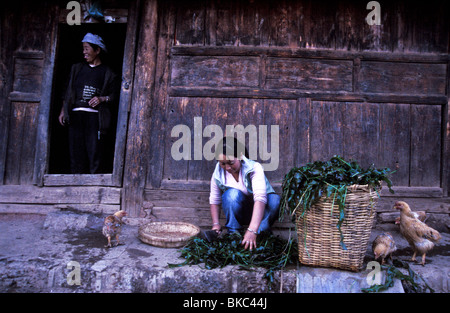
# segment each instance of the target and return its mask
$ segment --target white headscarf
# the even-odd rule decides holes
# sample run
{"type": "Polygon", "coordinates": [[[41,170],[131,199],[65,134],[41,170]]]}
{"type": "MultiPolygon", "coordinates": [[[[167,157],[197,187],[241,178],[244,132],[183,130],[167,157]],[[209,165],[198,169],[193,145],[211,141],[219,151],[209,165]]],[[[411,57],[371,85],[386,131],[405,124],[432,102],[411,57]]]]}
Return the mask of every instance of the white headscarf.
{"type": "Polygon", "coordinates": [[[91,33],[87,33],[83,39],[82,42],[86,42],[94,44],[100,47],[103,51],[107,52],[107,50],[103,40],[100,36],[91,33]]]}

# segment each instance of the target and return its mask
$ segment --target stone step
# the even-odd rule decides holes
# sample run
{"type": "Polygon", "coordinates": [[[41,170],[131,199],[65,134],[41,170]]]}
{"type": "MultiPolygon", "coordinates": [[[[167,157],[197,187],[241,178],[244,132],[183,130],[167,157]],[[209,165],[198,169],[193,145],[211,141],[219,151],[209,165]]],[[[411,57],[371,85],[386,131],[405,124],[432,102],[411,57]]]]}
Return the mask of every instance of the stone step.
{"type": "MultiPolygon", "coordinates": [[[[367,278],[372,268],[356,273],[336,269],[301,266],[285,269],[276,273],[271,291],[264,278],[265,269],[257,268],[247,271],[241,269],[237,266],[230,266],[220,269],[207,270],[200,266],[186,266],[169,268],[168,264],[178,264],[183,262],[178,249],[159,248],[145,244],[137,238],[137,226],[132,224],[125,225],[122,237],[126,244],[105,250],[106,239],[102,236],[100,226],[103,220],[102,216],[86,215],[70,212],[60,212],[37,217],[16,215],[11,217],[0,216],[0,227],[3,233],[0,243],[0,292],[163,292],[170,293],[178,292],[201,293],[260,293],[271,292],[294,293],[356,293],[369,286],[367,278]],[[75,270],[79,270],[79,286],[76,282],[75,270]]],[[[443,256],[442,260],[436,257],[430,260],[431,264],[424,268],[439,272],[439,266],[449,260],[443,256]]],[[[401,282],[396,281],[394,286],[386,291],[399,294],[404,292],[401,282]]],[[[442,284],[447,286],[445,276],[442,284]]]]}

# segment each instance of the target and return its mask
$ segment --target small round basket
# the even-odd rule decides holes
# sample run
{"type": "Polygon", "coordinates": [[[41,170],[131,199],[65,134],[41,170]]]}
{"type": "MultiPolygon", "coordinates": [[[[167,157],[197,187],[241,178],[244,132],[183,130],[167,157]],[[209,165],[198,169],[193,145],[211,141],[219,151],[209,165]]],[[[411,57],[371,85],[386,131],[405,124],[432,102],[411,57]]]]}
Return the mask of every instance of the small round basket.
{"type": "Polygon", "coordinates": [[[145,243],[155,246],[166,248],[176,248],[183,247],[192,237],[197,236],[200,232],[200,228],[192,224],[183,222],[153,222],[141,226],[138,233],[139,239],[145,243]]]}

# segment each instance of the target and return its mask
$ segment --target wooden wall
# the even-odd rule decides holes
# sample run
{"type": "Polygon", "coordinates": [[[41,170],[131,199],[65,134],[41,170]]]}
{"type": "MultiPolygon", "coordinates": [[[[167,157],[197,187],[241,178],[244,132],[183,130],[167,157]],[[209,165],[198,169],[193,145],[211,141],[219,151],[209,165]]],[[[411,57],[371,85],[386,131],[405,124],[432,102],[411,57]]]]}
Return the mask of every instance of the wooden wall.
{"type": "MultiPolygon", "coordinates": [[[[134,1],[128,17],[128,29],[133,35],[127,39],[121,102],[122,113],[118,130],[122,134],[115,157],[124,159],[115,165],[113,175],[82,179],[48,175],[48,137],[48,123],[58,24],[61,20],[59,13],[65,4],[59,1],[23,1],[26,5],[3,4],[0,28],[1,39],[0,159],[0,194],[23,204],[11,195],[12,186],[35,185],[66,192],[70,204],[80,201],[79,192],[85,190],[89,196],[100,200],[86,202],[87,207],[112,209],[120,206],[135,217],[143,217],[149,208],[157,218],[198,221],[203,226],[209,226],[208,191],[214,162],[203,160],[174,161],[170,148],[178,138],[170,137],[174,125],[183,124],[193,129],[194,117],[201,117],[203,128],[214,123],[224,129],[226,125],[279,125],[280,157],[278,169],[266,174],[278,189],[284,175],[290,167],[340,154],[347,158],[353,158],[365,165],[387,166],[398,170],[393,178],[397,191],[396,197],[432,199],[431,210],[448,215],[450,133],[448,96],[450,85],[449,72],[450,26],[448,22],[449,2],[433,0],[425,3],[412,3],[400,0],[381,3],[381,26],[370,26],[364,21],[367,15],[366,2],[347,0],[342,1],[286,0],[212,0],[168,1],[148,0],[134,1]],[[106,185],[114,195],[113,204],[99,196],[106,185]],[[90,187],[80,186],[88,180],[90,187]]],[[[50,205],[40,188],[30,186],[27,195],[36,194],[35,203],[50,205]]],[[[388,198],[383,208],[386,212],[393,198],[388,198]]]]}
{"type": "MultiPolygon", "coordinates": [[[[370,26],[364,21],[367,14],[366,3],[355,1],[235,1],[207,0],[183,2],[179,1],[159,3],[159,33],[152,121],[150,147],[159,147],[150,151],[145,187],[144,202],[162,217],[174,218],[185,213],[194,220],[198,218],[200,209],[207,211],[207,193],[214,162],[203,160],[174,160],[171,156],[171,147],[178,138],[170,137],[174,125],[183,124],[194,130],[194,117],[202,117],[203,128],[214,123],[225,129],[225,125],[280,125],[280,165],[276,171],[268,172],[267,176],[278,186],[290,167],[321,159],[327,159],[335,154],[355,159],[365,166],[373,164],[398,170],[393,179],[398,191],[397,197],[444,197],[448,191],[448,147],[445,128],[448,123],[449,55],[449,25],[445,19],[450,5],[444,1],[416,4],[398,1],[381,4],[381,26],[370,26]]],[[[205,225],[209,223],[207,212],[206,216],[205,225]]],[[[204,145],[209,138],[203,138],[204,145]]]]}

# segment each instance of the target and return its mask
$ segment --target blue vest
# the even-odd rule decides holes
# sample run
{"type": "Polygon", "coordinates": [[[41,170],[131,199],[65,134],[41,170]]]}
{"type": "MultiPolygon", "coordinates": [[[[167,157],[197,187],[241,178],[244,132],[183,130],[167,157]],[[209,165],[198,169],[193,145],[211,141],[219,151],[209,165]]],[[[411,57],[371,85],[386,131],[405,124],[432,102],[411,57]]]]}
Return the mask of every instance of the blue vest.
{"type": "MultiPolygon", "coordinates": [[[[253,194],[252,186],[252,182],[250,178],[250,175],[254,170],[255,161],[248,159],[244,156],[242,156],[241,163],[241,167],[240,172],[241,170],[243,175],[244,184],[250,194],[253,194]]],[[[226,171],[220,167],[219,161],[214,171],[213,177],[218,187],[224,192],[230,187],[225,186],[225,177],[226,171]]],[[[275,193],[266,176],[264,175],[266,186],[266,194],[275,193]]]]}

